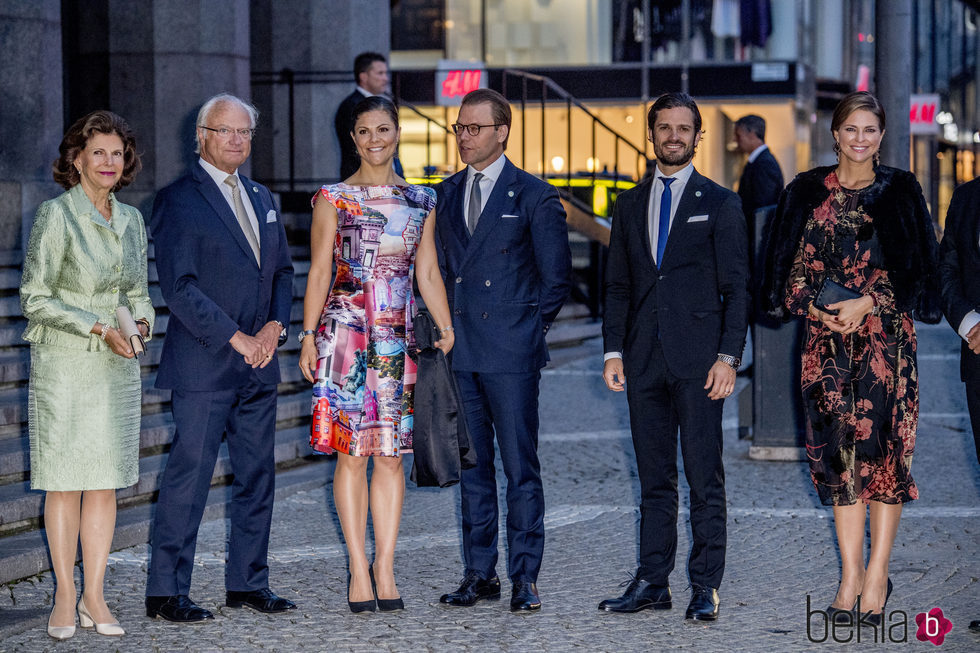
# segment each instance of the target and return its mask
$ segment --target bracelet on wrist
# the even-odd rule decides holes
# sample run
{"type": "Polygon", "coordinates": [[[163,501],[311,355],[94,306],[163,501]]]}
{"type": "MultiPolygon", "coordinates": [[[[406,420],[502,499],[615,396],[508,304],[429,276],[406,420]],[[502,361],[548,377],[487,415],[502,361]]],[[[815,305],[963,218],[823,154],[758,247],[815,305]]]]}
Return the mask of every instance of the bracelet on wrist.
{"type": "Polygon", "coordinates": [[[106,342],[106,338],[109,330],[111,327],[103,323],[102,325],[102,329],[100,335],[100,339],[104,342],[106,342]]]}
{"type": "Polygon", "coordinates": [[[443,333],[452,332],[454,332],[454,328],[450,325],[442,328],[439,330],[443,333]]]}

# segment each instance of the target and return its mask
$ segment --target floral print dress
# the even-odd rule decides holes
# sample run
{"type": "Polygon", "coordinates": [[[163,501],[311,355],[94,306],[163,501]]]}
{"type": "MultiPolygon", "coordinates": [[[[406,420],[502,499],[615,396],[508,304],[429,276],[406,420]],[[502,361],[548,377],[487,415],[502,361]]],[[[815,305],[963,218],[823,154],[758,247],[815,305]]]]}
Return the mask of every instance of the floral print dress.
{"type": "Polygon", "coordinates": [[[872,221],[862,205],[862,191],[842,188],[834,171],[823,181],[831,195],[810,215],[787,283],[786,306],[794,315],[807,316],[802,357],[802,390],[807,421],[806,446],[812,480],[823,505],[849,505],[873,500],[891,504],[904,503],[919,497],[910,471],[918,419],[918,398],[915,331],[911,314],[896,311],[893,293],[872,221]],[[825,277],[874,298],[879,315],[869,314],[856,332],[848,335],[833,332],[806,312],[825,277]]]}

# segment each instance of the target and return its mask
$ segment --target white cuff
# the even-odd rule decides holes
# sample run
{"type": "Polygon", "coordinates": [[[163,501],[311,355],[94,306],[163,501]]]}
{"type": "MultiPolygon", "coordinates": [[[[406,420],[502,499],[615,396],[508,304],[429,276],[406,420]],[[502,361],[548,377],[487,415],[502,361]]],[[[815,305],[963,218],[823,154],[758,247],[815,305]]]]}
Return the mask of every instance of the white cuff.
{"type": "Polygon", "coordinates": [[[967,335],[976,324],[980,323],[980,315],[976,310],[972,310],[966,314],[960,323],[957,332],[963,340],[967,340],[967,335]]]}
{"type": "Polygon", "coordinates": [[[604,354],[604,362],[613,359],[622,359],[622,352],[608,352],[604,354]]]}

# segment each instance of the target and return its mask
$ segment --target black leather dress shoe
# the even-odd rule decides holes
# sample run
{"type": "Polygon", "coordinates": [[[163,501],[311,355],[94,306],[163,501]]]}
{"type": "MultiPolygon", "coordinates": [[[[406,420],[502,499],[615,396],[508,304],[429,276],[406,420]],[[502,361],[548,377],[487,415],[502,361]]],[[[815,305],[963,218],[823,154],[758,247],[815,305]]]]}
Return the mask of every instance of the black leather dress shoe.
{"type": "Polygon", "coordinates": [[[511,612],[536,611],[541,608],[541,602],[534,582],[526,581],[516,581],[513,586],[512,593],[512,597],[510,605],[511,612]]]}
{"type": "Polygon", "coordinates": [[[671,592],[669,586],[656,586],[643,579],[633,577],[628,583],[626,590],[622,596],[618,598],[602,600],[597,609],[604,611],[626,613],[634,613],[646,609],[664,610],[672,608],[671,592]]]}
{"type": "Polygon", "coordinates": [[[294,609],[298,606],[291,601],[280,597],[267,588],[247,592],[237,591],[226,591],[226,606],[233,608],[239,608],[246,606],[264,613],[279,613],[294,609]]]}
{"type": "Polygon", "coordinates": [[[442,595],[439,599],[441,603],[457,606],[473,606],[479,600],[496,600],[500,598],[500,582],[497,575],[488,580],[471,571],[467,573],[458,589],[454,592],[442,595]]]}
{"type": "Polygon", "coordinates": [[[705,586],[694,585],[692,598],[685,614],[685,619],[696,620],[714,621],[718,618],[720,602],[717,589],[712,588],[705,586]]]}
{"type": "Polygon", "coordinates": [[[197,605],[186,595],[176,595],[174,596],[149,596],[145,598],[146,613],[148,617],[153,618],[159,617],[171,622],[184,623],[194,623],[214,619],[213,613],[197,605]]]}

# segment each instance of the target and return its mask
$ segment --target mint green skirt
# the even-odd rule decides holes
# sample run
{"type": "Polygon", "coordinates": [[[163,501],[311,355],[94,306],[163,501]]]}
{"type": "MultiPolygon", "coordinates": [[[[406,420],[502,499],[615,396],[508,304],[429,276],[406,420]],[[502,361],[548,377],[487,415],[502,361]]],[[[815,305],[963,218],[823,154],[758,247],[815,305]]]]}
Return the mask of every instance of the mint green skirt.
{"type": "Polygon", "coordinates": [[[126,359],[107,350],[91,352],[42,344],[32,344],[28,405],[31,473],[31,488],[36,490],[69,491],[123,488],[135,484],[139,474],[138,462],[141,406],[140,368],[137,359],[126,359]]]}

